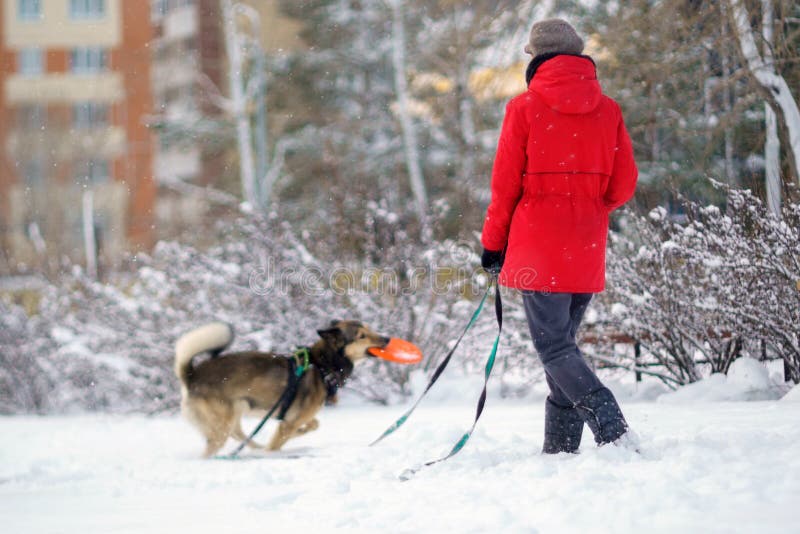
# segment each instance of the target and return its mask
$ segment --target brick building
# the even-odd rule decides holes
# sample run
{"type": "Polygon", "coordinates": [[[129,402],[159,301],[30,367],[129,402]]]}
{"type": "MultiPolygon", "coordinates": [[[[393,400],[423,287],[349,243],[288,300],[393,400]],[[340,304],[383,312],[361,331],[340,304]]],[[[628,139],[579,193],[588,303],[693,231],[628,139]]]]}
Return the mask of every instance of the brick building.
{"type": "MultiPolygon", "coordinates": [[[[210,212],[203,195],[161,186],[175,180],[201,186],[225,187],[220,181],[237,173],[224,167],[237,165],[231,138],[215,141],[215,136],[151,128],[166,119],[189,124],[198,119],[200,128],[228,121],[204,94],[214,86],[224,95],[228,91],[227,66],[220,0],[0,0],[0,272],[4,264],[41,266],[63,257],[82,262],[87,251],[86,220],[94,222],[95,246],[103,263],[111,264],[126,251],[147,250],[158,238],[175,236],[201,222],[210,212]],[[92,219],[83,216],[87,190],[92,192],[92,219]]],[[[261,47],[268,53],[303,48],[299,35],[301,23],[280,16],[276,0],[243,1],[258,13],[261,21],[261,47]]]]}
{"type": "Polygon", "coordinates": [[[92,192],[94,233],[100,258],[113,261],[124,250],[147,248],[153,244],[153,214],[156,195],[152,160],[154,137],[144,120],[153,110],[150,77],[152,28],[149,2],[114,0],[0,0],[0,195],[0,217],[2,248],[16,263],[36,263],[38,258],[67,256],[79,261],[85,252],[83,208],[86,190],[92,192]]]}

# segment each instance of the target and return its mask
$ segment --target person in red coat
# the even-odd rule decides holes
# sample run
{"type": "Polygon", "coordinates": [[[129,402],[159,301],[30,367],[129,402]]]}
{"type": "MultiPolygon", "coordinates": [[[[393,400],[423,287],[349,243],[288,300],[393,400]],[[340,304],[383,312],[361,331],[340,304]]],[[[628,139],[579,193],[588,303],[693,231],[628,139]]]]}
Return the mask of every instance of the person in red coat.
{"type": "Polygon", "coordinates": [[[593,293],[603,292],[605,281],[605,253],[609,213],[627,202],[634,193],[637,177],[631,142],[618,104],[602,93],[593,60],[583,54],[583,41],[568,23],[557,18],[534,23],[525,51],[534,57],[527,68],[528,90],[507,103],[490,183],[492,194],[482,232],[482,267],[497,276],[500,284],[521,290],[532,338],[544,366],[550,390],[545,409],[545,453],[578,452],[584,423],[588,424],[598,444],[628,441],[634,439],[615,399],[587,364],[576,344],[576,332],[593,293]]]}

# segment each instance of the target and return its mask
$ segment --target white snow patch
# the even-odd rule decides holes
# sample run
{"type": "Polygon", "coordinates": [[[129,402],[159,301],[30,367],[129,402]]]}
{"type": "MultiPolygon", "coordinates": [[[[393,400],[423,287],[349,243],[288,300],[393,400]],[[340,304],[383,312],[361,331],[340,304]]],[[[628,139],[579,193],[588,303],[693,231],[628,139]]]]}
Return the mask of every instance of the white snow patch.
{"type": "Polygon", "coordinates": [[[639,383],[607,378],[603,379],[604,384],[610,389],[619,402],[652,402],[670,391],[668,387],[653,377],[644,376],[643,381],[639,383]]]}
{"type": "Polygon", "coordinates": [[[783,389],[781,385],[776,383],[770,378],[768,369],[762,363],[750,358],[738,358],[731,366],[727,376],[720,373],[715,373],[704,379],[682,387],[676,391],[661,396],[656,400],[661,403],[682,404],[690,404],[698,402],[772,400],[780,398],[783,389]]]}
{"type": "Polygon", "coordinates": [[[59,344],[64,345],[71,343],[76,340],[77,336],[74,332],[66,328],[60,326],[56,326],[51,329],[50,334],[54,341],[59,344]]]}
{"type": "MultiPolygon", "coordinates": [[[[642,455],[611,446],[596,449],[586,429],[580,455],[541,456],[543,403],[489,401],[475,434],[462,452],[446,462],[424,469],[408,482],[397,480],[403,470],[443,455],[470,425],[475,410],[471,402],[447,407],[423,404],[402,429],[374,447],[367,446],[404,408],[350,407],[325,408],[320,415],[320,429],[291,441],[281,453],[246,452],[240,461],[198,459],[204,441],[189,424],[177,417],[108,416],[0,418],[0,488],[0,511],[4,532],[34,534],[59,532],[104,533],[181,532],[204,533],[319,532],[612,532],[622,534],[648,532],[791,532],[796,530],[796,504],[800,499],[800,431],[795,404],[780,402],[726,403],[692,406],[622,403],[627,419],[642,437],[642,455]]],[[[263,442],[275,428],[270,422],[260,438],[263,442]]]]}
{"type": "Polygon", "coordinates": [[[680,249],[680,246],[675,242],[671,240],[667,240],[662,243],[661,248],[662,251],[672,250],[676,250],[680,249]]]}
{"type": "Polygon", "coordinates": [[[781,400],[785,402],[800,403],[800,385],[796,385],[791,389],[783,396],[781,400]]]}
{"type": "Polygon", "coordinates": [[[611,314],[617,316],[622,315],[626,313],[628,309],[625,305],[621,303],[616,302],[612,304],[611,309],[611,314]]]}

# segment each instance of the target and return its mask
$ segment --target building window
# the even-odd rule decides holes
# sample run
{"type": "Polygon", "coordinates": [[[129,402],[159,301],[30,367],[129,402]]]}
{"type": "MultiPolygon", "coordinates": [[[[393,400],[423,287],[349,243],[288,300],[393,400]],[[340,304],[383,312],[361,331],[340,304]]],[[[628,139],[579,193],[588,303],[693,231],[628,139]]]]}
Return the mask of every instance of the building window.
{"type": "Polygon", "coordinates": [[[43,163],[39,160],[28,160],[23,166],[23,175],[25,184],[29,187],[34,188],[41,186],[44,181],[43,163]]]}
{"type": "Polygon", "coordinates": [[[75,180],[78,182],[87,182],[91,184],[98,184],[107,183],[110,177],[109,172],[109,166],[107,161],[101,160],[89,160],[82,163],[76,164],[75,173],[75,180]]]}
{"type": "Polygon", "coordinates": [[[105,13],[105,0],[70,0],[70,17],[74,19],[98,19],[104,17],[105,13]]]}
{"type": "Polygon", "coordinates": [[[105,49],[96,47],[81,47],[72,49],[71,54],[71,72],[79,74],[87,74],[100,72],[106,69],[107,63],[107,52],[105,49]]]}
{"type": "Polygon", "coordinates": [[[18,17],[22,20],[38,20],[42,18],[41,4],[41,0],[18,0],[18,17]]]}
{"type": "Polygon", "coordinates": [[[157,21],[163,18],[167,13],[169,9],[169,4],[168,0],[151,0],[151,17],[153,21],[157,21]]]}
{"type": "Polygon", "coordinates": [[[108,105],[95,102],[81,102],[73,106],[73,127],[77,129],[89,129],[106,126],[108,123],[108,105]]]}
{"type": "Polygon", "coordinates": [[[17,108],[17,117],[16,121],[17,127],[24,131],[43,130],[46,125],[46,119],[47,115],[45,106],[38,104],[30,104],[28,105],[23,105],[17,108]]]}
{"type": "Polygon", "coordinates": [[[26,76],[37,76],[42,74],[44,69],[43,52],[41,48],[22,48],[18,54],[18,65],[19,73],[26,76]]]}

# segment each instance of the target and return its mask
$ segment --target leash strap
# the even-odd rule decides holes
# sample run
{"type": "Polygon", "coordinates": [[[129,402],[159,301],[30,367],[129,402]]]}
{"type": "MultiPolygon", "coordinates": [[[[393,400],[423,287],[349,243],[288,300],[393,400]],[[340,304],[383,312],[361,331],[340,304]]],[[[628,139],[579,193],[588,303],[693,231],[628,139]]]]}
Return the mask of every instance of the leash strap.
{"type": "Polygon", "coordinates": [[[299,386],[300,379],[303,371],[301,366],[296,363],[295,359],[289,359],[289,364],[287,385],[283,395],[284,399],[277,415],[277,420],[283,420],[291,405],[296,397],[299,386]]]}
{"type": "Polygon", "coordinates": [[[491,288],[490,284],[473,314],[469,322],[459,337],[454,345],[436,369],[425,389],[410,409],[403,414],[399,419],[383,432],[384,433],[369,445],[372,446],[379,442],[402,426],[414,411],[431,388],[446,368],[454,353],[467,332],[475,323],[483,307],[491,288]]]}
{"type": "Polygon", "coordinates": [[[289,380],[281,396],[253,430],[237,447],[228,457],[233,458],[237,457],[246,445],[251,442],[278,408],[282,406],[280,417],[282,419],[291,404],[296,396],[299,382],[309,365],[309,352],[307,348],[300,348],[293,353],[293,359],[290,359],[289,380]],[[302,357],[303,363],[297,364],[302,357]]]}
{"type": "Polygon", "coordinates": [[[478,402],[475,417],[472,426],[456,443],[448,454],[438,459],[427,462],[421,466],[405,470],[400,476],[400,480],[407,480],[422,468],[442,462],[457,454],[466,444],[471,436],[484,409],[487,395],[487,389],[488,383],[495,361],[502,330],[502,303],[499,285],[495,283],[495,312],[498,325],[498,332],[485,366],[485,379],[483,389],[478,402]]]}

